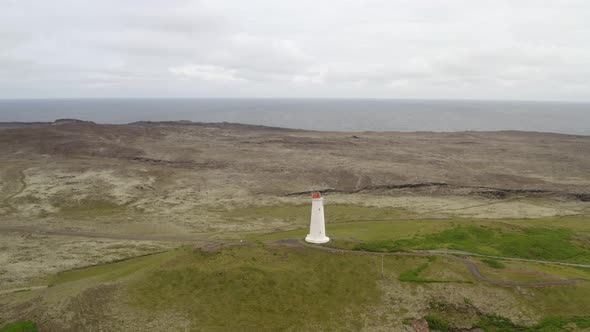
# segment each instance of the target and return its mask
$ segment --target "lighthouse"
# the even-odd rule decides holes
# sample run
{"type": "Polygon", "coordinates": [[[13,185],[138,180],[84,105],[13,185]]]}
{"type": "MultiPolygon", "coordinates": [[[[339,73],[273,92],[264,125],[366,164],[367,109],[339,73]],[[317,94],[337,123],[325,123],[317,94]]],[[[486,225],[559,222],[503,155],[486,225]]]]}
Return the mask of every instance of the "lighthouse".
{"type": "Polygon", "coordinates": [[[311,216],[310,231],[305,240],[312,243],[327,243],[330,239],[326,235],[325,228],[325,224],[323,202],[323,198],[319,192],[312,193],[312,205],[311,216]]]}

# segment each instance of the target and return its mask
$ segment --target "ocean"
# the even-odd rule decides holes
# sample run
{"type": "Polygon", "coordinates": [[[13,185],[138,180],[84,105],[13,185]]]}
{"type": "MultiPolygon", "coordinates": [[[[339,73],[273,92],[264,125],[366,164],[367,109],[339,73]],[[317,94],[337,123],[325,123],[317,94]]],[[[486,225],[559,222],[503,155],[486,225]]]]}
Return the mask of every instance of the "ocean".
{"type": "Polygon", "coordinates": [[[534,131],[590,135],[590,103],[558,102],[430,100],[366,99],[28,99],[0,99],[0,122],[20,121],[24,122],[43,121],[52,121],[59,118],[74,118],[102,123],[118,124],[143,120],[160,121],[188,120],[202,122],[231,122],[303,129],[338,131],[456,131],[474,130],[479,131],[512,130],[534,131]]]}

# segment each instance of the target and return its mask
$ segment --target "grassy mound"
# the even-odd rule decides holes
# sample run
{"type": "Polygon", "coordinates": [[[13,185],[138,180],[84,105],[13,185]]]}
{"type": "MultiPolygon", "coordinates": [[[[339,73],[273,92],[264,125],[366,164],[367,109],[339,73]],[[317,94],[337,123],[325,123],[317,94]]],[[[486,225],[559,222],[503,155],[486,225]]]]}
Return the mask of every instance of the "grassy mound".
{"type": "Polygon", "coordinates": [[[205,330],[283,330],[299,326],[304,330],[322,329],[359,329],[363,321],[361,315],[381,298],[377,285],[379,274],[377,258],[370,259],[353,255],[332,255],[311,250],[296,251],[285,248],[266,248],[261,246],[226,249],[217,253],[194,252],[186,249],[156,270],[130,284],[130,297],[135,305],[153,312],[166,308],[181,312],[193,322],[198,322],[198,327],[205,330]]]}
{"type": "MultiPolygon", "coordinates": [[[[74,297],[76,305],[64,307],[80,325],[78,330],[117,330],[113,327],[126,326],[127,330],[216,330],[227,331],[260,330],[298,330],[302,331],[384,329],[394,330],[405,319],[415,319],[415,315],[408,311],[402,299],[410,298],[420,292],[426,295],[412,308],[430,314],[432,323],[438,327],[463,328],[479,324],[503,332],[500,320],[484,321],[481,311],[495,301],[506,303],[522,303],[528,312],[538,313],[539,317],[566,317],[542,322],[543,326],[572,324],[571,316],[587,314],[590,285],[582,284],[543,288],[529,288],[525,294],[470,281],[468,269],[460,263],[443,257],[432,258],[403,256],[363,255],[347,253],[331,253],[309,248],[276,246],[254,243],[250,245],[227,247],[211,253],[185,247],[162,253],[61,273],[50,280],[50,286],[37,295],[45,299],[74,297]],[[464,293],[465,304],[461,306],[444,294],[441,300],[452,304],[423,307],[430,297],[441,297],[441,290],[446,294],[457,291],[464,293]],[[120,325],[107,319],[113,312],[124,319],[120,325]]],[[[581,318],[572,323],[582,327],[585,321],[581,318]]],[[[40,329],[48,329],[52,325],[39,325],[40,329]]],[[[518,322],[519,316],[508,316],[518,322]]],[[[20,319],[29,318],[24,312],[20,319]]],[[[569,266],[559,268],[575,270],[569,266]]]]}

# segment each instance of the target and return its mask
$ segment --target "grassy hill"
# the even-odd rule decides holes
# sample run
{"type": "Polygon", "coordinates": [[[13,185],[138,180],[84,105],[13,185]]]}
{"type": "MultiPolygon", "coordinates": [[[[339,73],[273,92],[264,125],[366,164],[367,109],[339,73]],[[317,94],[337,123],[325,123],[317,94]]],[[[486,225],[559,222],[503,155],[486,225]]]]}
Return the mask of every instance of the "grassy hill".
{"type": "MultiPolygon", "coordinates": [[[[239,246],[197,249],[187,246],[166,252],[98,266],[64,272],[48,280],[49,288],[9,294],[8,298],[37,308],[17,318],[35,320],[43,330],[60,330],[67,331],[96,329],[207,330],[281,331],[310,330],[342,331],[410,329],[413,323],[425,320],[434,324],[444,322],[445,326],[463,328],[487,324],[489,331],[502,331],[501,326],[533,328],[549,317],[557,317],[574,328],[576,319],[584,327],[583,308],[590,307],[590,282],[546,288],[507,288],[479,282],[471,276],[467,267],[449,258],[441,257],[382,256],[378,254],[337,254],[304,247],[281,246],[259,242],[250,242],[239,246]]],[[[558,277],[576,269],[563,267],[566,271],[552,273],[558,277]]]]}

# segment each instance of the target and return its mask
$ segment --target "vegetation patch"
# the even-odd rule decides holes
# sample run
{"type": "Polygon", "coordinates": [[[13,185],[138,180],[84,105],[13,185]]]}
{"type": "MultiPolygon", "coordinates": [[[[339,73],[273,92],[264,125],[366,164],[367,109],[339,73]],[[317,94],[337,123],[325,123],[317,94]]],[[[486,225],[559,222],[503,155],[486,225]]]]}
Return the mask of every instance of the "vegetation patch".
{"type": "Polygon", "coordinates": [[[0,332],[36,332],[38,331],[37,327],[35,323],[30,321],[24,321],[20,322],[17,322],[11,323],[0,328],[0,332]]]}
{"type": "MultiPolygon", "coordinates": [[[[310,216],[310,205],[307,204],[303,205],[285,205],[257,206],[224,210],[211,210],[211,212],[220,213],[224,220],[238,221],[243,220],[258,220],[263,221],[280,220],[288,222],[292,224],[308,224],[310,216]]],[[[325,206],[325,213],[327,220],[332,223],[356,222],[371,221],[385,221],[399,220],[401,216],[406,217],[412,214],[406,210],[401,208],[385,207],[387,208],[378,208],[349,204],[331,204],[325,206]]]]}
{"type": "MultiPolygon", "coordinates": [[[[574,328],[585,329],[590,328],[590,317],[550,317],[542,320],[533,326],[524,326],[516,324],[504,317],[495,314],[481,315],[473,326],[475,328],[479,328],[487,332],[549,332],[570,331],[574,328]]],[[[438,314],[430,314],[424,317],[430,329],[441,331],[453,331],[464,330],[456,326],[451,322],[443,318],[438,314]]]]}
{"type": "Polygon", "coordinates": [[[427,269],[430,264],[435,258],[429,258],[427,262],[422,264],[416,268],[405,272],[400,274],[398,280],[406,282],[429,283],[447,282],[449,281],[427,279],[419,277],[420,273],[427,269]]]}
{"type": "Polygon", "coordinates": [[[401,281],[418,282],[428,282],[428,280],[422,279],[421,279],[417,276],[424,270],[428,267],[429,263],[428,262],[423,264],[412,270],[407,271],[401,274],[400,275],[398,279],[401,281]]]}
{"type": "Polygon", "coordinates": [[[304,330],[361,330],[363,322],[363,314],[380,301],[380,292],[377,285],[380,275],[380,258],[355,255],[335,255],[310,249],[297,251],[276,247],[251,246],[253,247],[227,248],[215,253],[194,252],[187,249],[154,271],[131,283],[128,296],[135,305],[154,312],[166,308],[180,312],[204,330],[287,330],[297,326],[304,330]]]}
{"type": "MultiPolygon", "coordinates": [[[[404,239],[419,235],[432,234],[454,226],[456,223],[467,222],[466,220],[454,220],[404,219],[399,215],[402,213],[393,208],[373,208],[373,213],[369,212],[370,208],[351,205],[343,205],[333,206],[326,206],[327,234],[333,239],[350,239],[355,241],[392,240],[404,239]],[[350,216],[346,217],[340,209],[344,207],[344,212],[352,210],[357,212],[353,214],[357,219],[350,216]],[[365,212],[369,213],[365,216],[359,216],[365,212]],[[338,214],[332,215],[338,210],[338,214]],[[337,216],[342,214],[341,219],[337,216]]],[[[280,219],[289,222],[299,228],[295,230],[271,233],[255,237],[265,240],[277,240],[287,238],[303,238],[308,232],[310,214],[309,206],[305,206],[301,216],[295,223],[293,219],[280,219]]],[[[246,220],[252,220],[247,214],[240,217],[246,220]]]]}
{"type": "Polygon", "coordinates": [[[60,214],[65,217],[71,218],[90,217],[96,217],[112,215],[121,213],[125,211],[126,206],[117,204],[111,201],[102,199],[84,199],[76,202],[69,202],[60,206],[60,214]]]}
{"type": "Polygon", "coordinates": [[[378,240],[357,244],[354,249],[379,252],[390,252],[417,249],[439,249],[444,248],[468,251],[477,253],[534,259],[567,261],[576,262],[590,262],[590,251],[573,240],[574,231],[569,230],[534,227],[512,230],[479,226],[459,226],[447,229],[435,234],[428,234],[407,239],[393,240],[378,240]]]}
{"type": "Polygon", "coordinates": [[[424,317],[424,318],[428,324],[429,328],[435,330],[444,331],[442,332],[450,331],[451,327],[450,323],[436,315],[428,315],[424,317]]]}
{"type": "Polygon", "coordinates": [[[129,276],[138,271],[151,268],[160,264],[168,260],[176,255],[179,250],[174,250],[168,252],[144,256],[126,260],[122,260],[117,262],[93,266],[85,268],[61,272],[49,279],[49,285],[52,286],[70,282],[74,282],[92,278],[96,282],[104,282],[117,281],[129,276]]]}
{"type": "Polygon", "coordinates": [[[496,315],[486,315],[481,317],[479,321],[475,326],[484,330],[487,332],[555,332],[569,330],[567,327],[572,327],[574,324],[577,328],[584,329],[590,328],[590,317],[571,317],[567,318],[555,317],[546,318],[544,319],[534,326],[530,327],[520,326],[513,323],[509,320],[503,317],[496,315]]]}
{"type": "Polygon", "coordinates": [[[458,327],[463,328],[471,327],[474,323],[478,321],[480,314],[478,310],[469,299],[464,298],[464,302],[462,303],[449,302],[438,300],[434,300],[429,303],[429,315],[431,318],[432,323],[429,323],[429,326],[437,326],[437,329],[444,331],[457,329],[458,327]]]}
{"type": "Polygon", "coordinates": [[[431,263],[435,261],[437,257],[429,257],[427,262],[420,265],[416,268],[402,273],[399,275],[398,280],[406,282],[429,283],[438,283],[461,282],[465,281],[459,281],[437,280],[419,277],[420,273],[427,269],[431,263]]]}
{"type": "Polygon", "coordinates": [[[490,267],[497,269],[504,269],[506,266],[502,263],[495,259],[489,258],[485,258],[480,261],[490,267]]]}

